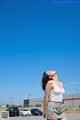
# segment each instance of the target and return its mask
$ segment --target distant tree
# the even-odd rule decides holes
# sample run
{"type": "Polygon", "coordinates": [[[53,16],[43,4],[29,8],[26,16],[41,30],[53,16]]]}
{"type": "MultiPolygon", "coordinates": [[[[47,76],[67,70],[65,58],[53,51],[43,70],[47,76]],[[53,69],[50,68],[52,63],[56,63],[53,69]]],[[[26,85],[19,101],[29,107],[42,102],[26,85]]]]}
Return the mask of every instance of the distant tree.
{"type": "Polygon", "coordinates": [[[7,103],[6,108],[10,107],[9,103],[8,105],[7,103]]]}
{"type": "Polygon", "coordinates": [[[13,107],[15,107],[15,105],[10,106],[13,107]]]}

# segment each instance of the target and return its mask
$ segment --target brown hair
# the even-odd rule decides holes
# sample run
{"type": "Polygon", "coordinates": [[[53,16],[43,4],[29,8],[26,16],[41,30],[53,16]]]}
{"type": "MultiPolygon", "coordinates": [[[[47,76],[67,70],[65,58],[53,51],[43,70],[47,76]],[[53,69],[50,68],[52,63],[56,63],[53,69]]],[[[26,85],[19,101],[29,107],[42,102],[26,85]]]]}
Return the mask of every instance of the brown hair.
{"type": "Polygon", "coordinates": [[[44,72],[42,78],[42,88],[45,92],[45,88],[46,86],[48,81],[51,80],[47,74],[45,73],[47,72],[44,72]]]}

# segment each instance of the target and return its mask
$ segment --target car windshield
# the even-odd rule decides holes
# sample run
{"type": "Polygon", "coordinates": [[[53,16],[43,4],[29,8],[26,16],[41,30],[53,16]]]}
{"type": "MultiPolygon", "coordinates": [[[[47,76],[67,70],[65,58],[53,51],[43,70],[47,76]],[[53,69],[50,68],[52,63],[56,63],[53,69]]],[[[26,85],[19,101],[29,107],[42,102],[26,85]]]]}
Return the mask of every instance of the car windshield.
{"type": "Polygon", "coordinates": [[[27,109],[23,109],[23,111],[30,111],[27,109]]]}
{"type": "Polygon", "coordinates": [[[9,110],[14,111],[12,110],[16,111],[19,109],[16,107],[10,107],[6,110],[11,111],[9,110]]]}
{"type": "Polygon", "coordinates": [[[18,108],[14,107],[13,110],[18,110],[18,108]]]}
{"type": "Polygon", "coordinates": [[[40,112],[40,110],[38,109],[36,109],[34,110],[40,112]]]}

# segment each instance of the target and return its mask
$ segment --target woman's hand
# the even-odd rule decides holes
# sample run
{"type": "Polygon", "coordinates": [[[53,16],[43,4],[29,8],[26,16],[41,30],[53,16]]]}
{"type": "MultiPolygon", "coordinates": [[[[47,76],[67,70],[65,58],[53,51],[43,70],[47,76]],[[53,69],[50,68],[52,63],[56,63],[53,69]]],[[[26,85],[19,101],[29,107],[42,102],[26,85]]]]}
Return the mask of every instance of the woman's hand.
{"type": "Polygon", "coordinates": [[[46,115],[46,112],[43,112],[43,116],[45,119],[46,115]]]}

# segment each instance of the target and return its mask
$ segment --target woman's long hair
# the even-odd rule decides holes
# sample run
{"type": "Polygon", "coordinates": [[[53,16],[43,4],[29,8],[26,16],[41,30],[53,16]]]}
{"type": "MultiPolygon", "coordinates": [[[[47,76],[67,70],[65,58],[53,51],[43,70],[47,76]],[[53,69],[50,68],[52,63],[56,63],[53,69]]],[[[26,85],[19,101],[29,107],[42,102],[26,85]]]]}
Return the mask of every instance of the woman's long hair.
{"type": "Polygon", "coordinates": [[[42,78],[42,88],[45,92],[45,88],[46,86],[48,81],[50,80],[48,75],[46,75],[46,72],[44,72],[42,78]]]}

